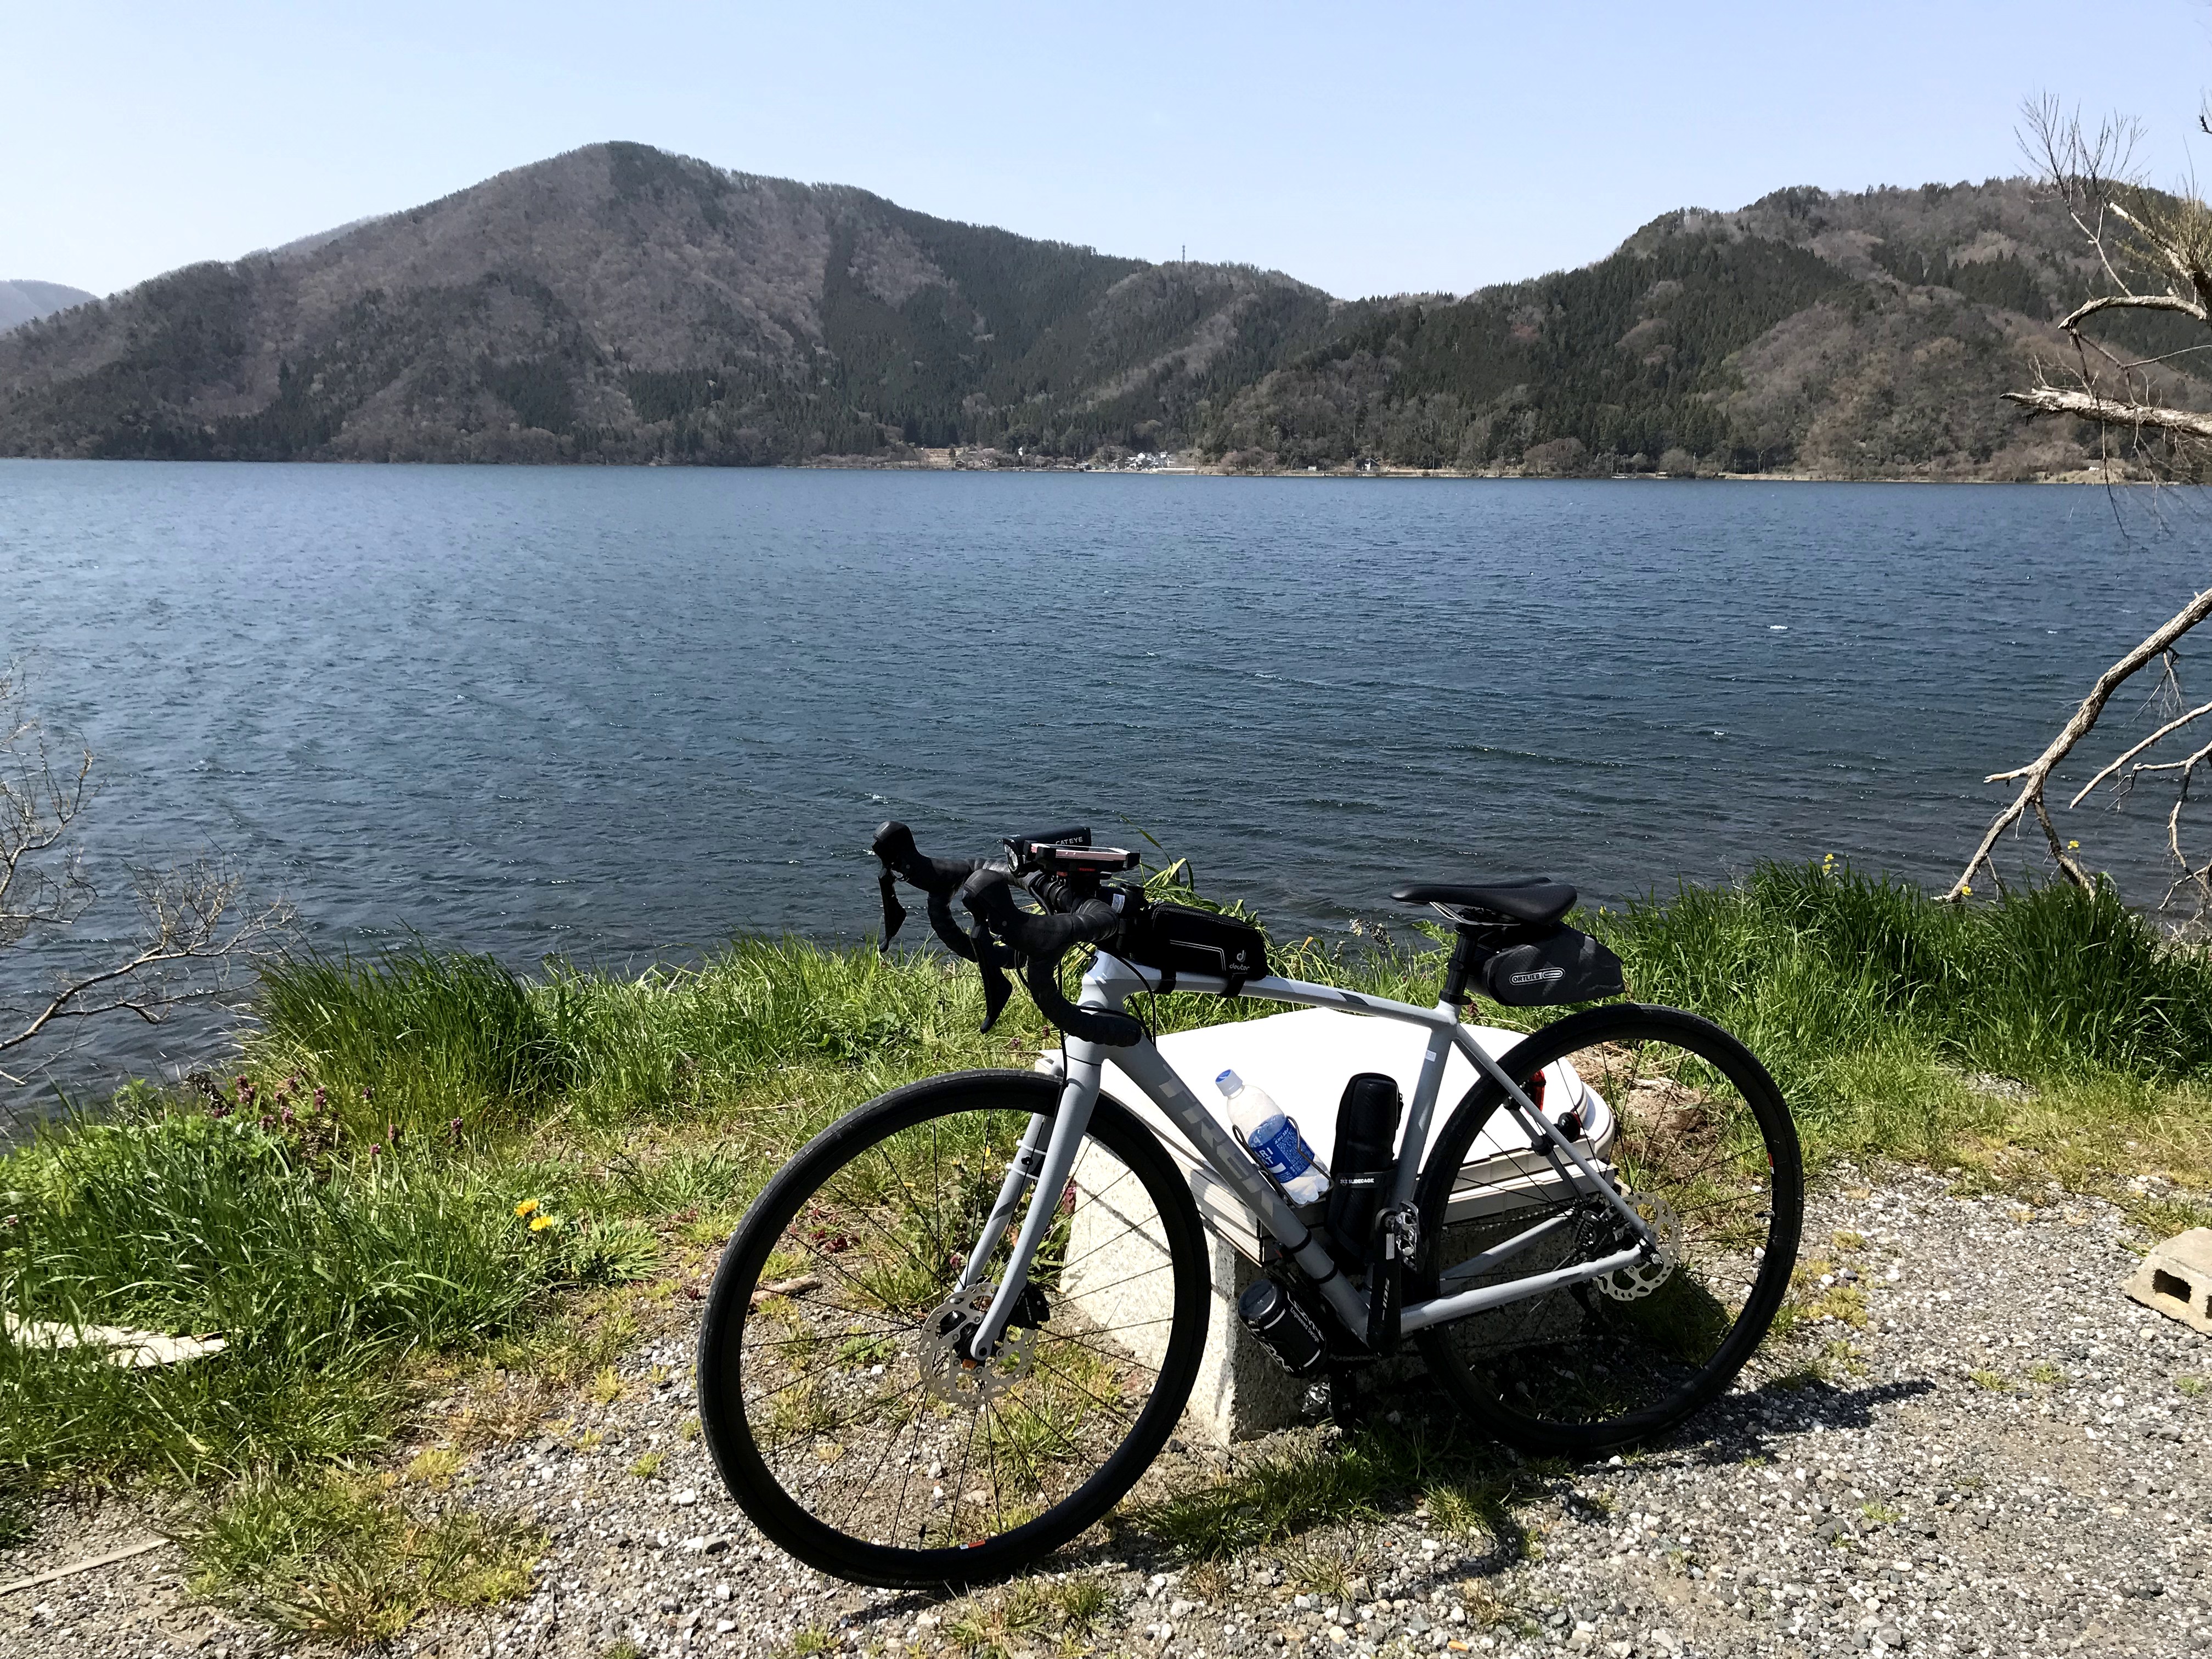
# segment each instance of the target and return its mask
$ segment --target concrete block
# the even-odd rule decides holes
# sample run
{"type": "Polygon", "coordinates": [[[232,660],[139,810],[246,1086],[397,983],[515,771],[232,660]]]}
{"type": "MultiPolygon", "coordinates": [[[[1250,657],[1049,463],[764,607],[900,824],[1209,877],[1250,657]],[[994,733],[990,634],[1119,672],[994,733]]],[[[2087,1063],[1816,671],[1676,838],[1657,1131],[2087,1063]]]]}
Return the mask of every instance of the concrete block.
{"type": "Polygon", "coordinates": [[[2212,1334],[2212,1229],[2197,1227],[2153,1247],[2125,1286],[2126,1294],[2141,1304],[2174,1318],[2206,1334],[2212,1334]]]}
{"type": "MultiPolygon", "coordinates": [[[[1172,1274],[1152,1201],[1117,1161],[1087,1146],[1073,1176],[1077,1192],[1061,1288],[1075,1305],[1147,1365],[1157,1365],[1164,1354],[1172,1313],[1172,1274]]],[[[1289,1423],[1296,1415],[1307,1384],[1289,1376],[1244,1328],[1237,1314],[1237,1297],[1257,1277],[1258,1268],[1211,1228],[1205,1231],[1212,1294],[1206,1345],[1188,1410],[1191,1428],[1219,1445],[1252,1437],[1289,1423]]]]}
{"type": "MultiPolygon", "coordinates": [[[[1287,1374],[1238,1319],[1237,1298],[1260,1274],[1258,1222],[1133,1084],[1109,1064],[1103,1088],[1155,1129],[1190,1187],[1206,1232],[1212,1297],[1204,1356],[1188,1411],[1187,1428],[1222,1445],[1267,1433],[1294,1420],[1309,1384],[1287,1374]]],[[[1293,1116],[1324,1164],[1334,1142],[1334,1109],[1346,1079],[1361,1070],[1391,1074],[1410,1100],[1426,1038],[1415,1026],[1313,1009],[1167,1036],[1159,1048],[1199,1101],[1221,1107],[1211,1079],[1226,1066],[1263,1088],[1293,1116]]],[[[1116,1160],[1087,1149],[1073,1176],[1076,1196],[1063,1289],[1076,1306],[1152,1365],[1164,1351],[1172,1283],[1153,1206],[1116,1160]]],[[[1471,1150],[1449,1218],[1474,1249],[1510,1232],[1515,1212],[1556,1195],[1557,1177],[1539,1158],[1496,1139],[1505,1125],[1494,1122],[1471,1150]]],[[[1576,1081],[1547,1096],[1547,1110],[1578,1106],[1590,1127],[1588,1148],[1601,1160],[1611,1146],[1615,1124],[1608,1103],[1576,1081]]],[[[1448,1065],[1431,1138],[1474,1079],[1474,1066],[1456,1054],[1448,1065]]],[[[1477,1037],[1492,1054],[1502,1054],[1522,1038],[1519,1033],[1478,1027],[1477,1037]]],[[[1391,1362],[1380,1375],[1409,1375],[1419,1364],[1409,1355],[1391,1362]]],[[[1038,1070],[1057,1073],[1060,1055],[1054,1050],[1039,1059],[1038,1070]]]]}

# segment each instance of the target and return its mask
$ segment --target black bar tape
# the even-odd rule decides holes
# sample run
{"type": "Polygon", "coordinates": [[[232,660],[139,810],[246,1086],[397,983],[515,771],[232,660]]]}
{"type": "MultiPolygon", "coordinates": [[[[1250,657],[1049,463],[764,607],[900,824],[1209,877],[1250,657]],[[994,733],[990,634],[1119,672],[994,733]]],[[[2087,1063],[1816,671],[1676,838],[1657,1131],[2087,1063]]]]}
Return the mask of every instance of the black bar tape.
{"type": "MultiPolygon", "coordinates": [[[[1016,905],[1006,874],[998,868],[977,869],[961,884],[959,897],[986,933],[1010,948],[1023,963],[1023,979],[1037,1006],[1048,1020],[1073,1036],[1110,1047],[1129,1047],[1143,1037],[1143,1027],[1133,1017],[1110,1010],[1082,1009],[1068,1002],[1060,988],[1057,975],[1060,960],[1077,943],[1111,941],[1119,933],[1122,920],[1106,899],[1092,897],[1060,914],[1032,915],[1016,905]]],[[[1073,896],[1063,883],[1043,883],[1040,901],[1066,902],[1073,896]]]]}

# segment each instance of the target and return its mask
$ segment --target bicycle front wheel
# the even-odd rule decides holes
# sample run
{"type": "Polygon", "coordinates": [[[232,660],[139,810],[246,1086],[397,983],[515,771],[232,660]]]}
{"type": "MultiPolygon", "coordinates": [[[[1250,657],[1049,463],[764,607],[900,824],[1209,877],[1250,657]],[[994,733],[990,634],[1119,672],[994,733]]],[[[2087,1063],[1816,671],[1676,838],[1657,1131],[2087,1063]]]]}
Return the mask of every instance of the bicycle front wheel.
{"type": "MultiPolygon", "coordinates": [[[[1776,1085],[1744,1045],[1708,1020],[1669,1008],[1616,1004],[1570,1017],[1534,1032],[1500,1059],[1501,1068],[1550,1115],[1574,1111],[1593,1159],[1659,1238],[1657,1255],[1643,1263],[1420,1332],[1424,1359],[1449,1393],[1504,1439],[1534,1451],[1578,1455],[1641,1440],[1674,1425],[1718,1395],[1745,1364],[1768,1328],[1787,1289],[1802,1228],[1802,1161],[1794,1127],[1776,1085]]],[[[1616,1254],[1635,1239],[1612,1204],[1530,1150],[1498,1087],[1485,1078],[1469,1091],[1432,1147],[1419,1192],[1422,1239],[1415,1291],[1427,1297],[1502,1284],[1616,1254]],[[1454,1268],[1541,1225],[1543,1230],[1510,1259],[1470,1272],[1454,1268]]]]}
{"type": "Polygon", "coordinates": [[[1060,1084],[1034,1073],[958,1073],[894,1091],[831,1126],[771,1181],[741,1224],[718,1270],[699,1345],[702,1425],[730,1492],[768,1537],[815,1568],[854,1582],[895,1587],[956,1587],[996,1578],[1030,1565],[1097,1521],[1133,1485],[1164,1443],[1190,1392],[1203,1346],[1210,1294],[1201,1226],[1188,1186],[1152,1134],[1110,1097],[1097,1103],[1071,1178],[1052,1194],[1024,1188],[1013,1212],[987,1237],[1011,1162],[1025,1139],[1040,1147],[1058,1109],[1060,1084]],[[979,1365],[959,1351],[960,1322],[988,1304],[1030,1202],[1056,1209],[1000,1354],[979,1365]]]}

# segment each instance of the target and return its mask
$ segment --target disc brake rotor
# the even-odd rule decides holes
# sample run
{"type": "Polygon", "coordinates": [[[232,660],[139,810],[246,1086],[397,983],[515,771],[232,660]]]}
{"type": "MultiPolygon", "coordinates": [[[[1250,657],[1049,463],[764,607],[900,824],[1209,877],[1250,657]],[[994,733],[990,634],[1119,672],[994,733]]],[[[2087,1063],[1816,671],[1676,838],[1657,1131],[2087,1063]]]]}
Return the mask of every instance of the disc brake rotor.
{"type": "Polygon", "coordinates": [[[1623,1195],[1652,1232],[1656,1252],[1651,1259],[1629,1266],[1589,1281],[1599,1291],[1617,1301],[1632,1301],[1651,1295],[1670,1278],[1680,1263],[1682,1228],[1679,1214],[1658,1194],[1631,1191],[1623,1195]]]}
{"type": "Polygon", "coordinates": [[[925,1393],[972,1411],[981,1407],[1028,1374],[1034,1362],[1036,1331],[1010,1325],[1002,1335],[996,1352],[987,1361],[974,1360],[963,1352],[970,1335],[997,1294],[997,1284],[985,1281],[942,1304],[927,1316],[918,1334],[917,1354],[925,1393]]]}

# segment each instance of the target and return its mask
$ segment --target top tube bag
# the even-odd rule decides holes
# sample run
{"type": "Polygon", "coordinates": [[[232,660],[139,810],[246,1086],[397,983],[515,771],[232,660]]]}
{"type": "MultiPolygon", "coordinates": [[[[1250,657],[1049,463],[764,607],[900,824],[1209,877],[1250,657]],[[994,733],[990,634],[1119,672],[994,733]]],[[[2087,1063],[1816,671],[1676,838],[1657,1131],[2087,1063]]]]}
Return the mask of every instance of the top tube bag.
{"type": "Polygon", "coordinates": [[[1229,995],[1238,994],[1246,982],[1269,974],[1265,938],[1257,927],[1231,916],[1172,903],[1150,903],[1126,926],[1118,954],[1136,963],[1161,971],[1161,992],[1173,991],[1177,975],[1199,975],[1226,980],[1229,995]]]}

